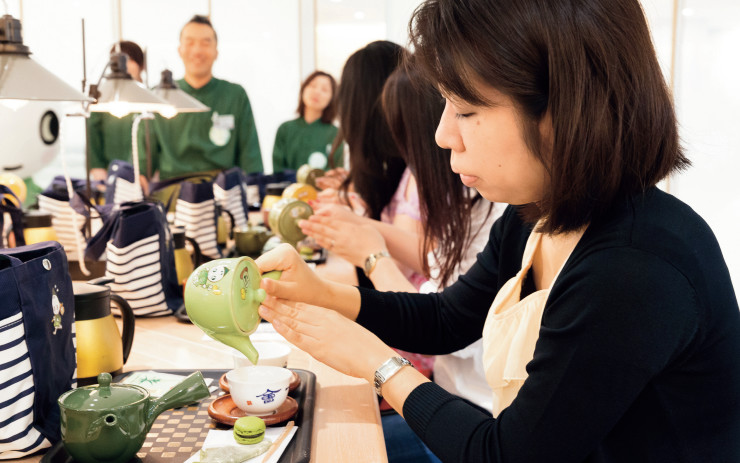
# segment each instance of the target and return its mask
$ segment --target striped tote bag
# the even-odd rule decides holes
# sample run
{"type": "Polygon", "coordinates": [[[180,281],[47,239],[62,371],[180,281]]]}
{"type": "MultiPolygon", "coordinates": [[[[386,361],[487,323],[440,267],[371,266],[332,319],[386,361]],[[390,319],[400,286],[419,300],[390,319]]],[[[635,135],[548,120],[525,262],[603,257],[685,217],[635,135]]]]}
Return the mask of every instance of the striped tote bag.
{"type": "Polygon", "coordinates": [[[97,259],[104,251],[106,258],[106,276],[114,280],[109,284],[111,290],[128,301],[136,316],[147,317],[171,315],[183,302],[181,291],[178,286],[174,256],[174,241],[167,223],[163,205],[157,202],[142,201],[124,203],[113,209],[106,221],[106,225],[89,241],[86,253],[87,259],[97,259]]]}
{"type": "Polygon", "coordinates": [[[87,239],[84,232],[87,220],[91,220],[91,233],[95,234],[102,226],[103,222],[97,212],[86,208],[80,197],[86,189],[86,181],[79,179],[72,179],[71,182],[75,193],[72,202],[69,196],[64,176],[56,176],[51,183],[37,198],[39,210],[48,213],[52,216],[52,226],[59,241],[65,249],[68,259],[77,261],[79,257],[78,252],[84,252],[87,239]]]}
{"type": "Polygon", "coordinates": [[[214,193],[213,182],[209,181],[194,182],[190,181],[182,181],[179,196],[176,203],[174,226],[185,228],[185,235],[196,241],[200,249],[201,254],[212,259],[223,258],[223,253],[217,242],[217,225],[218,221],[217,208],[214,193]]]}
{"type": "MultiPolygon", "coordinates": [[[[216,177],[213,186],[214,198],[217,204],[230,213],[233,218],[234,226],[241,229],[246,229],[248,225],[248,191],[247,180],[242,170],[238,166],[221,172],[216,177]]],[[[257,196],[256,200],[258,203],[259,199],[257,196]]]]}
{"type": "Polygon", "coordinates": [[[74,299],[72,283],[67,271],[66,254],[58,242],[44,242],[0,251],[0,459],[19,458],[50,446],[60,440],[60,414],[56,400],[62,393],[76,386],[76,367],[74,323],[74,299]]]}
{"type": "Polygon", "coordinates": [[[143,199],[143,193],[140,187],[136,185],[134,175],[134,168],[129,162],[118,160],[113,160],[109,166],[106,181],[105,204],[119,204],[131,201],[139,201],[143,199]]]}

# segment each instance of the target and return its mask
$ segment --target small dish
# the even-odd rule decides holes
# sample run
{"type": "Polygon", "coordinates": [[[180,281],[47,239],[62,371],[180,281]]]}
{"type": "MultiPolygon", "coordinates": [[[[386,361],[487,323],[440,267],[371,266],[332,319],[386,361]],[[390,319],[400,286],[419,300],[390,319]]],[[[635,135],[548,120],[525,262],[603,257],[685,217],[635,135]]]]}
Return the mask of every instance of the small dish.
{"type": "MultiPolygon", "coordinates": [[[[301,382],[299,375],[294,371],[292,371],[292,376],[289,385],[289,392],[291,392],[299,386],[301,382]]],[[[224,373],[219,380],[219,385],[222,390],[228,393],[230,392],[228,381],[224,373]]]]}
{"type": "MultiPolygon", "coordinates": [[[[208,413],[211,418],[223,424],[233,426],[237,419],[249,415],[237,407],[230,394],[225,394],[212,402],[209,406],[208,413]]],[[[264,420],[266,425],[273,425],[281,423],[293,417],[298,412],[298,403],[291,397],[287,397],[284,403],[276,410],[271,413],[264,415],[255,415],[264,420]]]]}

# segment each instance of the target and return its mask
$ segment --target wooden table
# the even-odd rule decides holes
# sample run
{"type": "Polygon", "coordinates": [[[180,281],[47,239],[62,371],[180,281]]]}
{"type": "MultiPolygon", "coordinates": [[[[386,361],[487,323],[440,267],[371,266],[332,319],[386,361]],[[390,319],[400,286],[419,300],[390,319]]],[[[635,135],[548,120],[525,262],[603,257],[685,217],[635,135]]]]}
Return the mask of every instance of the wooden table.
{"type": "MultiPolygon", "coordinates": [[[[370,463],[387,462],[386,453],[376,395],[366,380],[349,377],[315,360],[304,352],[293,346],[288,362],[288,367],[308,370],[316,374],[316,392],[311,455],[311,461],[318,463],[366,462],[370,463]]],[[[206,338],[201,330],[192,324],[179,322],[173,317],[137,319],[132,350],[123,371],[158,369],[233,369],[232,348],[206,338]]],[[[330,255],[327,263],[319,266],[316,271],[327,278],[348,282],[355,278],[353,267],[346,262],[330,255]]],[[[42,456],[34,456],[16,461],[38,462],[42,456]]]]}

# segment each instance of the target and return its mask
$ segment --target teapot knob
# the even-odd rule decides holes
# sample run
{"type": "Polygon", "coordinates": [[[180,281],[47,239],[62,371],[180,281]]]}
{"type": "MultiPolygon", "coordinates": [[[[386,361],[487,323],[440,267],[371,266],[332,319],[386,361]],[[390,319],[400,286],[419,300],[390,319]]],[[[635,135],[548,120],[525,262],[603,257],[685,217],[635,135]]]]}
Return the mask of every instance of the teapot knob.
{"type": "Polygon", "coordinates": [[[109,397],[111,393],[110,385],[112,380],[112,376],[108,372],[104,372],[99,374],[97,378],[99,387],[99,392],[100,396],[105,397],[109,397]]]}
{"type": "Polygon", "coordinates": [[[254,295],[254,299],[256,302],[261,304],[265,299],[266,297],[266,292],[261,288],[260,288],[256,290],[254,295]]]}

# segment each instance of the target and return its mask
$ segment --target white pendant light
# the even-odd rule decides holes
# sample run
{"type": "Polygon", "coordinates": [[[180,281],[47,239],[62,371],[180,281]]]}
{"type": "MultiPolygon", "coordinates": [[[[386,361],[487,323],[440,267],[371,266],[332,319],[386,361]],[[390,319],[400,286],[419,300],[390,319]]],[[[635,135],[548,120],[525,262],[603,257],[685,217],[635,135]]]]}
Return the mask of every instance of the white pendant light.
{"type": "Polygon", "coordinates": [[[112,53],[108,66],[110,73],[101,78],[101,82],[97,85],[91,85],[90,92],[91,96],[95,98],[95,103],[89,106],[90,112],[108,112],[118,117],[122,117],[130,113],[156,112],[165,117],[170,118],[177,114],[175,107],[154,94],[142,84],[134,80],[126,71],[128,57],[122,53],[112,53]]]}
{"type": "Polygon", "coordinates": [[[7,14],[0,18],[0,99],[21,100],[70,101],[91,102],[92,100],[60,79],[30,58],[31,53],[28,47],[23,44],[20,21],[7,14]]]}
{"type": "Polygon", "coordinates": [[[161,74],[161,80],[158,86],[153,89],[154,94],[166,101],[173,106],[174,106],[178,113],[208,112],[210,108],[178,87],[174,80],[170,70],[164,70],[161,74]]]}

